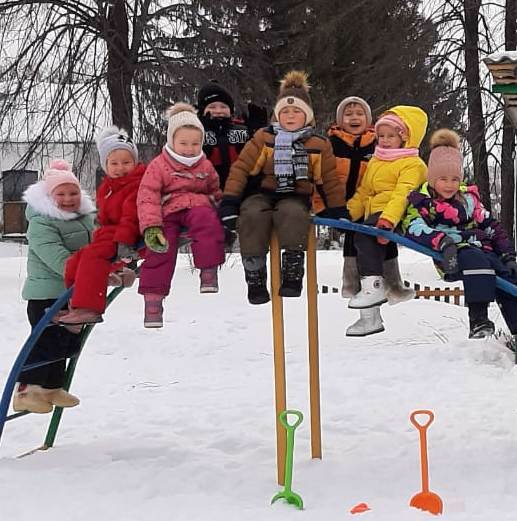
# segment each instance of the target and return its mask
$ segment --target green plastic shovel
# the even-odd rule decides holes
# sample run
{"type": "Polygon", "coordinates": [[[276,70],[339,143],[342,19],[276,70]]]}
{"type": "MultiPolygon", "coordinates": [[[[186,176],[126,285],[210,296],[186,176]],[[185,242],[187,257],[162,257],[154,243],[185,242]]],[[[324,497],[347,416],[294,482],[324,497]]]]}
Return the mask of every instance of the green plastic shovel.
{"type": "Polygon", "coordinates": [[[303,422],[303,415],[300,411],[294,410],[285,410],[279,414],[279,420],[285,428],[287,432],[287,442],[285,466],[285,479],[284,490],[276,494],[271,501],[271,504],[281,498],[285,499],[289,504],[293,504],[300,509],[303,509],[303,501],[301,496],[291,490],[292,480],[293,459],[294,447],[294,437],[295,429],[303,422]],[[290,425],[288,421],[288,415],[293,415],[297,417],[297,419],[293,425],[290,425]]]}

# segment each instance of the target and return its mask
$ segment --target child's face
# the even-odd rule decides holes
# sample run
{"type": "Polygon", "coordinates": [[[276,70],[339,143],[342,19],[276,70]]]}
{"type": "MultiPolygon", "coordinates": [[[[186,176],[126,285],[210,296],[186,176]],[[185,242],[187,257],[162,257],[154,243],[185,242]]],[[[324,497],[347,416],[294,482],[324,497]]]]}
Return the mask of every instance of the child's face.
{"type": "Polygon", "coordinates": [[[172,148],[177,154],[186,157],[195,157],[201,155],[202,145],[202,134],[199,129],[195,128],[181,127],[174,133],[172,148]]]}
{"type": "Polygon", "coordinates": [[[128,150],[118,149],[113,151],[108,155],[106,163],[106,173],[109,178],[116,178],[123,177],[129,173],[135,166],[135,161],[133,155],[128,150]]]}
{"type": "Polygon", "coordinates": [[[364,133],[367,128],[367,116],[363,107],[356,103],[351,103],[345,106],[343,113],[343,118],[340,126],[347,132],[353,135],[359,135],[364,133]]]}
{"type": "Polygon", "coordinates": [[[203,114],[205,115],[209,114],[213,118],[227,118],[231,117],[231,111],[229,106],[222,102],[218,101],[209,104],[206,106],[203,114]]]}
{"type": "Polygon", "coordinates": [[[398,132],[392,127],[388,125],[381,125],[377,130],[377,141],[380,148],[390,149],[401,148],[403,144],[403,141],[398,132]]]}
{"type": "Polygon", "coordinates": [[[279,123],[282,128],[288,131],[295,131],[301,129],[305,124],[306,116],[304,112],[299,108],[294,106],[287,106],[282,109],[279,114],[279,123]]]}
{"type": "Polygon", "coordinates": [[[52,192],[51,196],[53,199],[57,207],[61,210],[69,212],[76,212],[79,210],[81,202],[81,192],[77,185],[70,183],[66,183],[57,186],[52,192]]]}
{"type": "Polygon", "coordinates": [[[443,174],[438,177],[434,182],[433,188],[439,196],[445,199],[449,199],[455,196],[459,189],[461,179],[459,175],[450,173],[452,174],[443,174]]]}

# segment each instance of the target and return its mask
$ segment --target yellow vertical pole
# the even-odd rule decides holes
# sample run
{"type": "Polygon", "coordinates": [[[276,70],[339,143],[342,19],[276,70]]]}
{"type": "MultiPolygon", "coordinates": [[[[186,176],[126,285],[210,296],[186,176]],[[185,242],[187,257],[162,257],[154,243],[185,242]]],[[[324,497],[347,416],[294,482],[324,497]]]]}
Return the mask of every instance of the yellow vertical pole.
{"type": "Polygon", "coordinates": [[[284,330],[282,297],[278,294],[281,283],[280,276],[280,251],[278,239],[274,231],[271,238],[270,253],[271,291],[273,330],[274,367],[276,422],[277,456],[277,480],[280,485],[284,485],[285,477],[285,461],[287,438],[287,432],[281,424],[279,420],[280,413],[287,409],[286,404],[285,350],[284,347],[284,330]]]}
{"type": "Polygon", "coordinates": [[[320,396],[319,365],[318,310],[317,305],[317,281],[316,258],[316,246],[315,225],[310,226],[307,255],[307,301],[308,323],[309,367],[310,416],[311,422],[311,448],[312,458],[322,458],[321,435],[320,396]]]}

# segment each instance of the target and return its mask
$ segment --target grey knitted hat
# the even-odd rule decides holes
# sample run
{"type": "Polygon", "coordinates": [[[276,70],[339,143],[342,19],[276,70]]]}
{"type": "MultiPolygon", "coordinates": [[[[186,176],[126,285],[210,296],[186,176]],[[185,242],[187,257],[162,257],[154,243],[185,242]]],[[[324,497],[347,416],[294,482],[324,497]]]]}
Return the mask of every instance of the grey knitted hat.
{"type": "Polygon", "coordinates": [[[138,150],[136,145],[125,130],[113,125],[105,128],[99,133],[96,139],[96,143],[100,158],[101,167],[106,171],[106,164],[109,154],[115,150],[121,149],[129,151],[135,160],[135,163],[138,162],[138,150]]]}

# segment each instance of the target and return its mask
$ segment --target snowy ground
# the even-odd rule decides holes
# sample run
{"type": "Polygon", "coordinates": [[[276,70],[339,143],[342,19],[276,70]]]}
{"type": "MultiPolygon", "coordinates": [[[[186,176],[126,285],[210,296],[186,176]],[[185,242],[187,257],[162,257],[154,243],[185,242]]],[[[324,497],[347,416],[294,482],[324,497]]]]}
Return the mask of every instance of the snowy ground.
{"type": "MultiPolygon", "coordinates": [[[[408,418],[413,409],[431,408],[437,416],[429,431],[431,489],[443,497],[445,520],[515,520],[517,504],[517,374],[512,355],[500,340],[467,341],[466,309],[422,300],[383,309],[387,332],[362,339],[344,338],[343,331],[357,316],[336,293],[319,296],[323,460],[310,460],[305,299],[285,300],[288,406],[303,411],[306,417],[296,434],[293,489],[304,498],[304,512],[281,502],[270,505],[276,486],[271,307],[247,305],[241,267],[235,255],[220,273],[220,295],[199,295],[197,275],[191,273],[184,257],[179,263],[172,296],[167,300],[164,330],[143,330],[142,301],[134,288],[121,295],[93,333],[81,359],[72,390],[82,398],[81,406],[66,412],[55,448],[18,460],[15,456],[42,443],[49,416],[31,415],[7,424],[0,448],[0,519],[12,521],[206,521],[327,520],[360,519],[398,521],[429,519],[431,515],[408,507],[409,498],[420,490],[418,435],[408,418]],[[354,517],[348,512],[358,502],[367,502],[373,510],[354,517]]],[[[0,388],[28,331],[21,293],[25,267],[24,250],[15,245],[0,244],[0,388]]],[[[429,258],[403,250],[401,260],[405,279],[433,286],[439,285],[429,258]]],[[[339,252],[321,252],[318,259],[320,283],[338,287],[341,261],[339,252]]],[[[499,328],[504,326],[496,308],[491,313],[499,328]]]]}

